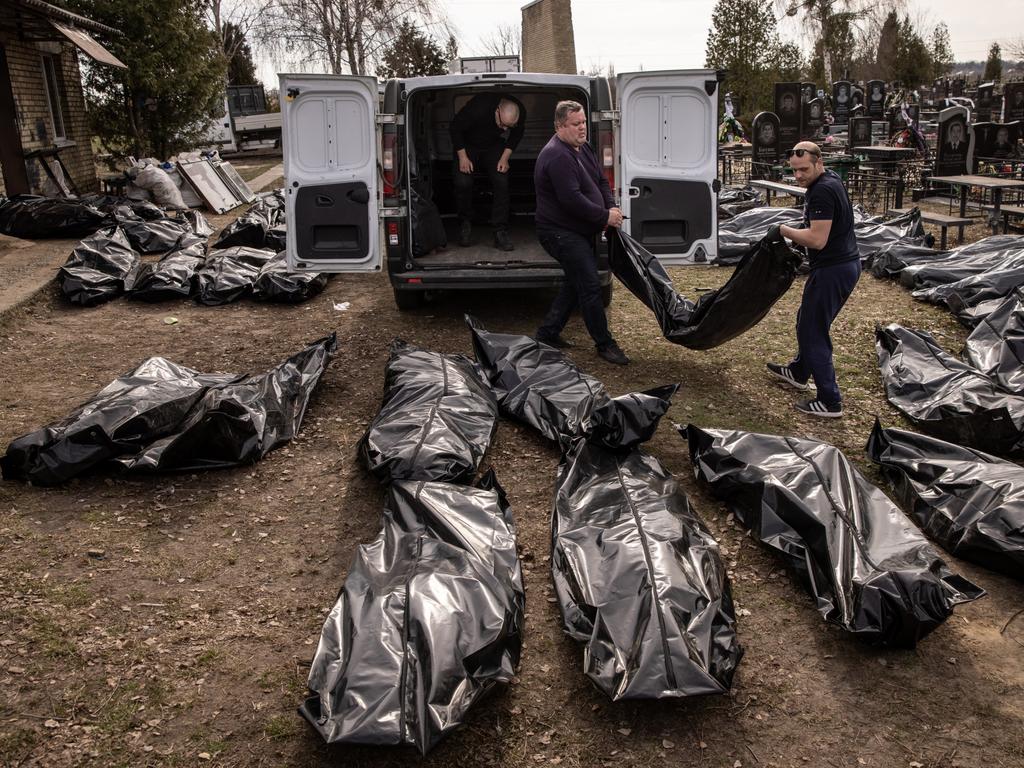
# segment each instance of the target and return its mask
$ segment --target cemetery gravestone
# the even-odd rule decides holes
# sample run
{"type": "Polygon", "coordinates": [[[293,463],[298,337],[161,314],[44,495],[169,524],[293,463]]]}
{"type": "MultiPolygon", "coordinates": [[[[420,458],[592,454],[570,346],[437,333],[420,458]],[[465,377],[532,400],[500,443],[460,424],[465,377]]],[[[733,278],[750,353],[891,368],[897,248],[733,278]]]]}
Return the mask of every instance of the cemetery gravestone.
{"type": "Polygon", "coordinates": [[[848,122],[850,110],[853,105],[851,99],[851,85],[849,81],[838,81],[833,84],[833,93],[832,102],[834,122],[838,126],[845,126],[848,122]]]}
{"type": "Polygon", "coordinates": [[[780,135],[780,118],[772,112],[761,112],[754,119],[752,125],[752,160],[751,177],[757,179],[770,178],[772,174],[772,167],[778,164],[781,158],[780,135]]]}
{"type": "Polygon", "coordinates": [[[979,86],[976,105],[976,110],[977,120],[983,122],[988,121],[992,119],[992,110],[994,98],[994,83],[987,83],[979,86]]]}
{"type": "Polygon", "coordinates": [[[801,97],[801,83],[775,83],[775,112],[780,122],[780,132],[779,141],[781,146],[787,149],[795,145],[800,139],[801,119],[800,115],[801,97]]]}
{"type": "Polygon", "coordinates": [[[822,99],[815,97],[808,102],[804,107],[805,115],[803,137],[808,138],[816,137],[820,133],[823,123],[824,105],[822,99]]]}
{"type": "Polygon", "coordinates": [[[867,114],[873,118],[878,119],[882,119],[884,115],[884,110],[886,93],[885,84],[882,80],[872,80],[867,83],[867,114]]]}
{"type": "Polygon", "coordinates": [[[872,117],[853,117],[850,122],[849,145],[852,148],[870,146],[872,143],[872,137],[871,133],[872,125],[872,117]]]}
{"type": "Polygon", "coordinates": [[[996,160],[1014,159],[1018,157],[1018,142],[1020,135],[1020,122],[1014,122],[1003,124],[990,123],[977,123],[971,128],[974,135],[974,149],[973,154],[975,165],[981,162],[996,160]]]}
{"type": "Polygon", "coordinates": [[[1003,120],[1006,122],[1019,121],[1024,121],[1024,82],[1007,83],[1004,87],[1004,99],[1003,120]]]}
{"type": "Polygon", "coordinates": [[[936,166],[936,176],[961,175],[970,172],[971,150],[970,143],[974,136],[967,131],[967,109],[958,105],[942,110],[939,115],[936,166]]]}

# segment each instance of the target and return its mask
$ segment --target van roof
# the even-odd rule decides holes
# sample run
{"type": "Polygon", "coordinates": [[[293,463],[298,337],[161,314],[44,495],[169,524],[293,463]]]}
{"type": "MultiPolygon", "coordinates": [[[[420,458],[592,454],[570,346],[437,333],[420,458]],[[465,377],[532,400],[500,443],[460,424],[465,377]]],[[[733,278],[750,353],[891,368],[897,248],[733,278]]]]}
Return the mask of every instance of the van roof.
{"type": "Polygon", "coordinates": [[[497,87],[516,85],[553,85],[564,86],[569,85],[585,89],[589,89],[592,78],[586,75],[573,75],[553,73],[537,73],[510,72],[506,73],[465,73],[407,78],[398,79],[406,86],[406,92],[427,88],[439,88],[466,85],[492,86],[497,87]]]}

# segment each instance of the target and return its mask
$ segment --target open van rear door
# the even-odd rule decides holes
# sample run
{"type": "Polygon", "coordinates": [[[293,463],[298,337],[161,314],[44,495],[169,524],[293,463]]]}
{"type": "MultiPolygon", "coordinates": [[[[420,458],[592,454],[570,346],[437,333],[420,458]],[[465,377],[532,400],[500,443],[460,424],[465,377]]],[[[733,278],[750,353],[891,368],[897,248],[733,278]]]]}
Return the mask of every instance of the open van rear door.
{"type": "Polygon", "coordinates": [[[619,120],[617,178],[621,187],[621,207],[625,216],[624,229],[666,264],[680,264],[709,261],[717,255],[717,74],[713,69],[625,73],[617,76],[617,97],[619,120]]]}
{"type": "Polygon", "coordinates": [[[376,119],[378,92],[376,80],[372,77],[281,74],[280,79],[287,227],[287,263],[292,270],[324,272],[353,272],[378,270],[381,264],[377,192],[378,154],[376,119]]]}

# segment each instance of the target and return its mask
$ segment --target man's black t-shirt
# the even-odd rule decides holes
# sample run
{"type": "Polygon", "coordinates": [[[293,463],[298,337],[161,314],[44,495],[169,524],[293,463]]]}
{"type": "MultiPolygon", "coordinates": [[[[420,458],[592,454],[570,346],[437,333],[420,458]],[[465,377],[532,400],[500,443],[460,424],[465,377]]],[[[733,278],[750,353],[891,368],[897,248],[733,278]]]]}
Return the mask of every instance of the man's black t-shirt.
{"type": "Polygon", "coordinates": [[[809,227],[812,220],[832,220],[832,225],[827,242],[821,250],[808,249],[808,257],[812,269],[844,263],[859,258],[854,228],[853,210],[845,188],[840,178],[832,170],[826,170],[807,190],[804,203],[804,226],[809,227]]]}
{"type": "Polygon", "coordinates": [[[465,104],[455,116],[450,125],[450,133],[454,150],[478,151],[496,148],[515,150],[524,134],[526,115],[525,109],[520,101],[507,95],[496,93],[477,94],[465,104]],[[510,129],[504,130],[497,126],[495,112],[503,98],[515,102],[519,107],[519,119],[516,125],[510,129]]]}

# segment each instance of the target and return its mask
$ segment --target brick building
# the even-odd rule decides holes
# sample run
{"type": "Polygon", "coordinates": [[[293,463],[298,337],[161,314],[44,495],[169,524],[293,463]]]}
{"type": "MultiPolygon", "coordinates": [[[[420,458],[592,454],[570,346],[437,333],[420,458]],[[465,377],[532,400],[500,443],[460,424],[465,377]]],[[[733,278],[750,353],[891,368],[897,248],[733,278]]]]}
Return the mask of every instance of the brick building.
{"type": "Polygon", "coordinates": [[[42,163],[46,163],[60,176],[55,159],[55,154],[65,167],[75,188],[82,193],[96,190],[97,184],[79,66],[79,50],[101,65],[124,66],[89,34],[117,35],[118,31],[39,0],[0,0],[0,173],[0,193],[9,196],[23,193],[56,194],[58,186],[52,183],[42,163]]]}
{"type": "Polygon", "coordinates": [[[571,0],[535,0],[522,7],[522,70],[528,72],[577,74],[574,37],[572,22],[571,0]]]}

